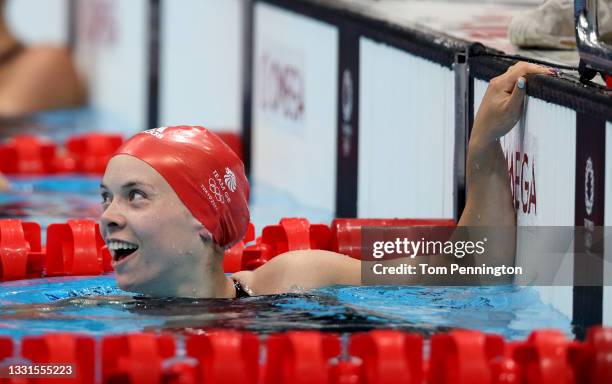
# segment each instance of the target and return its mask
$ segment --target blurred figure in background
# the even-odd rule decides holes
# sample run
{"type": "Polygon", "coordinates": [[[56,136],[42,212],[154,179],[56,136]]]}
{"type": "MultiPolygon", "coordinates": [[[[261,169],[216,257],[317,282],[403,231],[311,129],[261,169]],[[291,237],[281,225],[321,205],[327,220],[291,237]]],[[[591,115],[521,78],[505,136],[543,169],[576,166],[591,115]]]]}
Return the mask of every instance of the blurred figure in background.
{"type": "Polygon", "coordinates": [[[6,20],[6,0],[0,0],[0,119],[20,117],[38,111],[76,107],[85,102],[85,93],[83,84],[78,77],[77,72],[69,51],[62,47],[44,45],[26,46],[17,39],[11,31],[6,20]]]}
{"type": "MultiPolygon", "coordinates": [[[[4,121],[14,123],[15,119],[43,110],[70,108],[78,106],[86,101],[84,85],[77,74],[76,68],[69,51],[65,48],[57,46],[45,45],[26,46],[18,40],[9,27],[6,17],[6,0],[0,0],[0,132],[4,121]]],[[[0,174],[0,192],[10,190],[9,182],[0,174]]]]}
{"type": "Polygon", "coordinates": [[[4,191],[8,191],[10,189],[10,185],[6,179],[0,173],[0,192],[4,191]]]}
{"type": "MultiPolygon", "coordinates": [[[[574,18],[574,0],[548,0],[535,9],[520,13],[513,18],[508,28],[508,36],[511,43],[520,48],[536,48],[566,50],[576,49],[575,23],[574,18]]],[[[612,0],[597,0],[598,35],[607,42],[612,31],[612,0]]]]}

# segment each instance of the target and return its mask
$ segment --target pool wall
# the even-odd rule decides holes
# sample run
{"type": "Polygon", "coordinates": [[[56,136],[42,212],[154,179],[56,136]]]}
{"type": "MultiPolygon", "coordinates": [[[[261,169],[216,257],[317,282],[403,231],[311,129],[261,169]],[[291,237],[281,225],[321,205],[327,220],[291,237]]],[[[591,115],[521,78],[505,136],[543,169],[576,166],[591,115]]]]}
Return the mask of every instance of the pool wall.
{"type": "MultiPolygon", "coordinates": [[[[254,183],[263,182],[289,191],[299,203],[331,212],[338,217],[402,216],[407,217],[458,218],[465,203],[465,150],[470,127],[489,80],[507,69],[509,62],[489,57],[476,56],[471,43],[484,38],[489,45],[504,49],[505,25],[495,23],[522,9],[519,5],[501,9],[499,17],[488,17],[481,12],[496,5],[467,5],[438,2],[318,0],[277,0],[182,2],[178,11],[174,2],[159,0],[119,2],[76,0],[67,10],[73,18],[66,18],[73,35],[68,36],[92,87],[92,105],[121,117],[132,130],[168,123],[197,123],[242,132],[246,166],[254,183]],[[232,22],[197,29],[197,14],[204,20],[212,14],[234,15],[232,22]],[[190,38],[196,33],[200,42],[190,52],[169,50],[170,42],[190,38]],[[460,24],[461,34],[439,21],[459,9],[466,13],[460,24]],[[184,76],[193,62],[208,61],[190,83],[184,76]],[[219,103],[229,107],[220,109],[205,107],[219,103]],[[233,64],[236,59],[244,63],[243,69],[233,64]],[[176,121],[182,116],[191,121],[176,121]],[[225,44],[217,43],[223,35],[225,44]]],[[[609,176],[612,169],[607,151],[612,119],[611,98],[596,88],[583,86],[570,76],[529,79],[526,117],[503,140],[520,224],[593,227],[611,225],[609,176]]],[[[542,298],[573,319],[580,337],[591,324],[612,324],[612,290],[608,287],[566,287],[540,287],[542,298]]],[[[569,263],[576,276],[583,273],[585,260],[579,258],[569,263]]],[[[609,271],[610,265],[599,260],[598,270],[609,271]]],[[[586,251],[609,253],[610,245],[601,250],[590,249],[586,251]]]]}
{"type": "Polygon", "coordinates": [[[253,37],[254,42],[253,71],[254,75],[253,92],[251,164],[251,177],[255,184],[262,183],[286,190],[302,203],[334,212],[336,188],[335,182],[337,105],[338,30],[332,26],[313,19],[283,11],[262,3],[254,9],[256,24],[253,37]]]}
{"type": "MultiPolygon", "coordinates": [[[[304,165],[312,163],[317,172],[321,169],[317,164],[336,164],[336,179],[310,183],[310,193],[328,193],[320,201],[336,201],[333,207],[338,217],[390,216],[458,218],[465,202],[464,169],[466,142],[471,124],[490,79],[504,72],[510,64],[494,58],[471,57],[470,42],[409,24],[394,23],[379,14],[367,13],[365,2],[323,1],[258,0],[253,2],[253,41],[251,61],[251,86],[245,86],[244,115],[253,119],[244,122],[244,137],[252,139],[252,178],[274,182],[275,173],[309,175],[315,171],[303,171],[304,165]],[[302,103],[304,111],[328,111],[331,94],[337,94],[335,117],[337,141],[334,152],[327,144],[314,146],[308,133],[321,127],[305,118],[300,129],[288,116],[267,114],[258,87],[262,74],[258,66],[264,56],[276,56],[279,68],[292,68],[293,85],[303,83],[299,92],[287,94],[278,103],[302,103]],[[292,39],[294,35],[309,36],[309,25],[316,25],[334,39],[339,36],[336,48],[318,52],[319,44],[304,45],[303,39],[292,39]],[[286,147],[281,139],[283,132],[291,131],[294,143],[286,147]],[[313,88],[325,96],[314,100],[307,95],[313,88]],[[303,59],[296,67],[286,53],[303,59]],[[327,81],[330,71],[336,74],[334,83],[327,81]],[[264,151],[264,144],[271,144],[275,151],[264,151]],[[297,153],[295,141],[302,142],[297,153]],[[262,144],[261,137],[272,140],[262,144]]],[[[507,158],[519,226],[583,226],[587,228],[605,225],[605,176],[607,159],[605,150],[607,121],[612,119],[609,97],[596,89],[585,88],[573,79],[530,79],[525,116],[502,141],[507,158]]],[[[560,287],[538,287],[543,300],[573,319],[578,337],[584,337],[584,328],[593,324],[612,324],[612,302],[608,287],[560,287]]],[[[281,177],[275,182],[293,191],[297,196],[308,195],[303,182],[287,186],[281,177]]],[[[584,272],[585,260],[578,258],[563,267],[573,269],[575,278],[584,272]]],[[[519,251],[528,239],[519,238],[517,246],[519,251]]],[[[600,258],[598,270],[608,268],[600,258]]],[[[600,252],[586,244],[588,252],[600,252]]],[[[325,119],[325,126],[329,126],[333,117],[325,119]]]]}

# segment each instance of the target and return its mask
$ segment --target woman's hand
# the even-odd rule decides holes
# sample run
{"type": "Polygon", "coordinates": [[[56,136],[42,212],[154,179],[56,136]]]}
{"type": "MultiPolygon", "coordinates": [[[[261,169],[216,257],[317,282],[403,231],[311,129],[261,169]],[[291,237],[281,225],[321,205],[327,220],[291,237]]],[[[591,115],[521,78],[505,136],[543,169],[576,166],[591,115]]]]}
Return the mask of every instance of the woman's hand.
{"type": "Polygon", "coordinates": [[[491,80],[474,121],[471,140],[476,141],[483,145],[487,145],[508,133],[514,126],[521,116],[526,88],[526,74],[540,74],[555,75],[554,70],[537,65],[524,62],[519,62],[511,67],[503,74],[491,80]]]}
{"type": "Polygon", "coordinates": [[[10,185],[7,179],[0,173],[0,192],[5,192],[10,190],[10,185]]]}

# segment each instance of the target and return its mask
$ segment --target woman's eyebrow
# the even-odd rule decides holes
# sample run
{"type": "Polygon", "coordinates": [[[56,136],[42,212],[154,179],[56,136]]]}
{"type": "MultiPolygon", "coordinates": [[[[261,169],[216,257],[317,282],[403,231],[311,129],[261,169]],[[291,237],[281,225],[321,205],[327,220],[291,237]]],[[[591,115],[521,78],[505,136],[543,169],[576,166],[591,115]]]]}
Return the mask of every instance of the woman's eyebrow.
{"type": "MultiPolygon", "coordinates": [[[[131,182],[126,183],[120,188],[123,189],[127,189],[140,186],[144,186],[149,188],[154,189],[150,184],[142,182],[135,181],[131,181],[131,182]]],[[[102,183],[100,185],[101,190],[102,189],[108,189],[108,187],[102,183]]]]}
{"type": "Polygon", "coordinates": [[[152,189],[154,189],[150,184],[142,182],[135,181],[131,181],[131,182],[126,183],[120,188],[125,189],[129,189],[135,187],[143,186],[152,189]]]}

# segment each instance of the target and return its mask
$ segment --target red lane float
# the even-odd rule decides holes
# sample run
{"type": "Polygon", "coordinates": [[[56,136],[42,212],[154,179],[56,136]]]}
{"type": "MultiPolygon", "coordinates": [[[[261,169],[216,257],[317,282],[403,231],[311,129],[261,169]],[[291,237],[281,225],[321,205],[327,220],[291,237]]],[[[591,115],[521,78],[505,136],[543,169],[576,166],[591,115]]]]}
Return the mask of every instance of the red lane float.
{"type": "Polygon", "coordinates": [[[70,138],[65,145],[70,157],[74,159],[75,163],[75,171],[79,172],[97,174],[103,174],[110,159],[123,142],[122,136],[114,134],[90,133],[70,138]]]}
{"type": "Polygon", "coordinates": [[[347,255],[356,259],[361,259],[362,244],[361,233],[362,227],[438,227],[452,227],[456,226],[456,222],[451,219],[384,219],[362,218],[339,218],[333,220],[331,226],[331,249],[332,251],[347,255]]]}
{"type": "Polygon", "coordinates": [[[331,372],[330,359],[338,356],[340,352],[340,340],[337,335],[311,331],[292,331],[282,334],[272,334],[267,340],[267,361],[264,368],[263,383],[272,384],[291,383],[295,384],[326,383],[330,382],[331,372]]]}
{"type": "Polygon", "coordinates": [[[102,338],[102,372],[103,382],[128,382],[134,384],[151,384],[160,383],[163,376],[162,364],[163,360],[173,357],[175,353],[175,341],[171,335],[160,335],[145,333],[134,333],[125,335],[113,335],[102,338]]]}
{"type": "MultiPolygon", "coordinates": [[[[360,259],[361,242],[360,233],[362,225],[393,226],[407,226],[411,225],[426,226],[438,225],[447,226],[455,225],[453,220],[391,219],[336,219],[333,223],[333,237],[329,227],[323,224],[311,224],[305,218],[282,218],[279,224],[265,227],[254,245],[244,246],[254,240],[255,234],[254,227],[250,223],[243,240],[225,252],[223,265],[225,271],[231,273],[243,270],[254,270],[279,254],[289,251],[307,249],[330,249],[360,259]]],[[[40,240],[27,240],[26,243],[32,243],[28,254],[26,272],[23,271],[23,256],[14,256],[24,254],[24,244],[16,230],[9,229],[9,224],[5,224],[5,233],[17,233],[8,237],[12,242],[5,244],[5,251],[0,253],[0,279],[16,279],[30,277],[40,277],[43,263],[46,275],[51,276],[99,274],[112,271],[111,256],[103,242],[96,223],[88,220],[69,220],[68,223],[50,225],[47,231],[48,244],[46,253],[40,249],[40,240]]],[[[23,226],[28,239],[35,235],[40,239],[40,229],[32,222],[23,226]]]]}
{"type": "MultiPolygon", "coordinates": [[[[506,357],[498,357],[490,361],[490,365],[493,381],[494,384],[520,384],[520,368],[516,362],[516,361],[509,357],[505,356],[506,357]]],[[[506,356],[508,353],[506,351],[506,356]]]]}
{"type": "Polygon", "coordinates": [[[193,364],[187,362],[181,361],[173,363],[165,369],[164,369],[162,381],[163,384],[199,384],[203,381],[199,380],[198,367],[193,364]]]}
{"type": "Polygon", "coordinates": [[[354,359],[350,361],[340,361],[336,364],[332,365],[331,370],[331,384],[364,384],[367,382],[363,380],[362,369],[362,364],[358,359],[354,359]]]}
{"type": "MultiPolygon", "coordinates": [[[[75,172],[95,174],[102,174],[110,158],[123,143],[123,139],[121,135],[105,133],[88,133],[69,138],[66,142],[63,149],[58,149],[56,144],[45,138],[32,135],[17,135],[0,146],[0,172],[6,173],[10,175],[38,175],[51,174],[59,172],[75,172]]],[[[217,133],[226,144],[242,159],[243,155],[241,137],[237,134],[225,132],[217,133]]]]}
{"type": "Polygon", "coordinates": [[[254,270],[261,266],[267,262],[275,256],[277,255],[273,254],[272,247],[268,244],[262,243],[261,238],[256,239],[256,244],[249,246],[243,249],[242,253],[240,270],[254,270]]]}
{"type": "Polygon", "coordinates": [[[41,240],[40,227],[37,223],[31,222],[24,222],[14,219],[0,219],[0,279],[3,280],[24,279],[23,278],[40,276],[42,271],[43,257],[41,246],[41,240]]]}
{"type": "Polygon", "coordinates": [[[245,244],[249,243],[255,239],[255,229],[253,224],[249,223],[247,230],[243,239],[231,248],[224,252],[223,268],[226,273],[232,273],[240,271],[242,267],[242,262],[243,252],[245,248],[245,244]]]}
{"type": "Polygon", "coordinates": [[[56,152],[56,148],[55,144],[46,139],[30,135],[18,135],[7,141],[4,145],[0,145],[0,171],[7,174],[12,175],[20,174],[23,175],[37,175],[54,173],[53,164],[56,152]]]}
{"type": "Polygon", "coordinates": [[[304,218],[284,218],[276,225],[265,226],[262,231],[262,236],[257,240],[256,244],[245,248],[243,252],[242,265],[242,270],[252,270],[259,267],[277,255],[290,251],[312,249],[318,249],[329,250],[331,242],[331,233],[328,226],[324,224],[310,224],[308,220],[304,218]]]}
{"type": "Polygon", "coordinates": [[[45,138],[29,135],[17,135],[0,146],[0,172],[12,175],[45,175],[60,172],[78,172],[96,174],[102,174],[108,162],[114,153],[121,145],[123,140],[121,135],[100,133],[89,133],[68,139],[64,148],[57,149],[56,144],[45,138]]]}
{"type": "Polygon", "coordinates": [[[9,357],[13,356],[14,352],[14,348],[12,339],[10,337],[4,336],[0,336],[0,362],[6,358],[9,357]]]}
{"type": "Polygon", "coordinates": [[[21,344],[22,356],[30,360],[35,364],[51,364],[59,366],[71,364],[74,375],[62,378],[59,375],[52,379],[47,379],[54,382],[64,382],[88,384],[94,382],[95,372],[95,341],[93,337],[83,335],[64,333],[57,333],[24,338],[21,344]]]}
{"type": "Polygon", "coordinates": [[[591,363],[588,369],[590,373],[590,383],[598,383],[603,382],[606,380],[612,380],[612,328],[608,327],[606,328],[599,326],[601,327],[593,327],[588,330],[586,345],[589,350],[592,357],[590,360],[591,363]]]}
{"type": "Polygon", "coordinates": [[[100,233],[98,224],[91,220],[69,220],[64,224],[50,224],[47,230],[47,240],[45,266],[46,275],[52,276],[75,275],[94,275],[110,271],[111,256],[100,233]]]}
{"type": "Polygon", "coordinates": [[[278,225],[265,226],[262,232],[262,242],[271,246],[274,254],[279,254],[294,250],[315,249],[320,249],[329,250],[331,238],[331,233],[328,226],[324,224],[310,224],[308,220],[304,218],[282,218],[278,225]]]}
{"type": "MultiPolygon", "coordinates": [[[[378,330],[353,335],[349,340],[348,355],[338,360],[341,349],[339,336],[315,331],[296,331],[270,335],[263,345],[254,333],[228,330],[210,331],[203,335],[187,335],[185,341],[185,357],[177,357],[174,336],[142,333],[102,337],[99,350],[93,337],[64,333],[25,337],[21,344],[22,356],[38,364],[74,365],[78,377],[67,382],[94,383],[95,363],[102,361],[102,382],[180,384],[211,383],[261,383],[400,384],[404,383],[451,384],[469,383],[492,384],[558,383],[610,383],[612,368],[612,328],[595,327],[590,329],[585,342],[569,341],[559,332],[552,330],[534,331],[526,341],[505,343],[501,336],[484,334],[477,331],[459,330],[432,336],[428,354],[419,335],[393,330],[378,330]],[[267,346],[265,365],[259,366],[260,350],[262,345],[267,346]]],[[[16,356],[12,340],[0,336],[0,361],[16,356]]]]}
{"type": "Polygon", "coordinates": [[[429,364],[429,384],[461,384],[480,383],[484,384],[519,383],[518,377],[513,376],[513,372],[507,372],[503,370],[506,366],[497,367],[496,371],[503,377],[494,377],[493,370],[491,366],[491,362],[504,358],[504,342],[501,336],[493,335],[488,335],[478,331],[458,330],[447,333],[434,335],[431,339],[431,352],[429,364]]]}
{"type": "Polygon", "coordinates": [[[570,341],[566,339],[564,334],[555,330],[541,330],[532,332],[525,342],[517,346],[514,352],[514,358],[520,366],[521,378],[520,383],[529,384],[567,384],[574,383],[574,377],[573,370],[569,363],[569,353],[570,341]]]}
{"type": "Polygon", "coordinates": [[[570,361],[574,369],[575,379],[577,383],[593,384],[598,383],[603,383],[607,380],[612,382],[612,328],[606,328],[598,326],[588,329],[586,343],[571,343],[569,351],[570,361]]]}
{"type": "Polygon", "coordinates": [[[195,358],[199,361],[200,369],[199,374],[201,378],[200,382],[209,383],[229,384],[234,383],[257,384],[259,377],[259,341],[257,336],[248,332],[218,330],[202,335],[190,335],[185,342],[187,355],[195,358]]]}
{"type": "Polygon", "coordinates": [[[362,371],[364,382],[375,384],[418,384],[422,383],[423,361],[422,350],[424,345],[421,335],[392,330],[376,330],[370,332],[353,335],[350,340],[349,353],[353,356],[359,357],[363,363],[362,371]]]}

